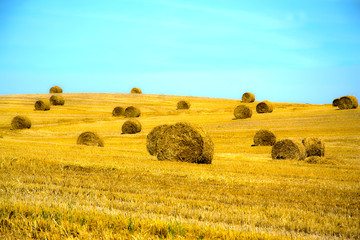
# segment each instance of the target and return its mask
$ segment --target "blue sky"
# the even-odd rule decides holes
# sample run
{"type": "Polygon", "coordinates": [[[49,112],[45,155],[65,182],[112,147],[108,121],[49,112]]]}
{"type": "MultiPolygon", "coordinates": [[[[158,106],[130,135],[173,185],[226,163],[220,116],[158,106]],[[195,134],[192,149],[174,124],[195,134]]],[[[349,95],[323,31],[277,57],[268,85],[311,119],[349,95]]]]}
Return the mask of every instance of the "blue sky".
{"type": "Polygon", "coordinates": [[[228,0],[115,0],[111,1],[85,0],[40,0],[24,1],[0,0],[0,94],[46,93],[51,86],[59,85],[67,92],[130,92],[131,87],[140,87],[144,93],[201,96],[240,99],[245,91],[253,92],[258,100],[322,104],[331,103],[334,98],[345,95],[354,95],[360,98],[360,0],[311,0],[276,1],[254,0],[250,1],[228,0]]]}

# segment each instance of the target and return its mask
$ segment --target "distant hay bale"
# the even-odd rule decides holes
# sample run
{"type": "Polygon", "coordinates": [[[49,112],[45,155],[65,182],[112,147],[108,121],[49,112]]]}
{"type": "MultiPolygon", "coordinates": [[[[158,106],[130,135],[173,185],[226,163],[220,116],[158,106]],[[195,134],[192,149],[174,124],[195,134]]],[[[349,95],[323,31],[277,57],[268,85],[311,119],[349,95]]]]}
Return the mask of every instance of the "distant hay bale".
{"type": "Polygon", "coordinates": [[[125,109],[122,107],[118,106],[114,108],[112,112],[112,116],[116,117],[119,116],[123,116],[125,112],[125,109]]]}
{"type": "Polygon", "coordinates": [[[273,132],[269,130],[262,129],[258,131],[257,131],[255,135],[254,136],[254,145],[259,146],[272,146],[274,145],[276,141],[276,137],[274,133],[273,132]]]}
{"type": "Polygon", "coordinates": [[[153,128],[147,136],[146,141],[146,145],[147,149],[151,156],[152,155],[156,155],[157,153],[157,142],[159,138],[164,132],[165,130],[168,126],[167,124],[162,124],[164,125],[160,125],[153,128]]]}
{"type": "Polygon", "coordinates": [[[198,163],[211,164],[213,158],[214,150],[214,145],[209,135],[202,128],[198,127],[186,122],[180,122],[173,125],[168,126],[164,131],[158,138],[157,145],[157,158],[160,160],[178,161],[194,163],[198,163]]]}
{"type": "Polygon", "coordinates": [[[50,110],[50,101],[46,99],[42,100],[39,100],[35,102],[35,110],[39,110],[44,111],[50,110]]]}
{"type": "Polygon", "coordinates": [[[123,123],[122,128],[122,133],[125,134],[135,134],[139,132],[141,132],[142,127],[140,122],[139,121],[135,119],[130,119],[132,120],[127,120],[127,121],[123,123]]]}
{"type": "Polygon", "coordinates": [[[11,128],[14,129],[20,129],[31,128],[31,121],[27,116],[23,116],[19,115],[13,118],[11,122],[11,128]]]}
{"type": "Polygon", "coordinates": [[[242,96],[242,101],[245,103],[251,103],[255,101],[255,96],[254,94],[249,92],[245,92],[242,96]]]}
{"type": "Polygon", "coordinates": [[[304,160],[305,158],[306,152],[305,154],[305,149],[302,143],[294,140],[287,139],[283,139],[283,140],[278,141],[273,145],[271,155],[272,155],[272,159],[289,159],[304,160]]]}
{"type": "Polygon", "coordinates": [[[339,100],[341,99],[337,98],[333,100],[332,105],[333,107],[337,107],[339,103],[339,100]]]}
{"type": "Polygon", "coordinates": [[[64,96],[58,95],[53,95],[50,97],[50,101],[51,105],[64,105],[65,101],[63,97],[64,96]]]}
{"type": "Polygon", "coordinates": [[[135,87],[131,89],[131,93],[134,94],[142,94],[142,93],[141,89],[137,88],[135,88],[135,87]]]}
{"type": "Polygon", "coordinates": [[[182,100],[178,102],[177,105],[177,109],[189,109],[191,105],[189,101],[183,100],[182,100]]]}
{"type": "Polygon", "coordinates": [[[303,144],[305,148],[306,156],[306,157],[315,156],[323,157],[325,154],[325,145],[322,139],[316,138],[304,138],[302,141],[303,144]]]}
{"type": "Polygon", "coordinates": [[[259,103],[258,103],[256,107],[257,114],[258,113],[271,113],[273,110],[273,106],[271,102],[267,101],[263,101],[259,103]]]}
{"type": "Polygon", "coordinates": [[[52,87],[51,87],[49,92],[52,93],[63,93],[62,87],[61,89],[59,86],[54,86],[52,87]]]}
{"type": "Polygon", "coordinates": [[[358,101],[356,97],[354,96],[348,95],[350,96],[344,96],[339,99],[338,105],[339,109],[343,110],[344,109],[354,109],[358,107],[358,101]]]}
{"type": "Polygon", "coordinates": [[[247,106],[245,105],[241,105],[237,106],[234,110],[234,115],[236,119],[240,119],[251,118],[252,114],[252,110],[247,106]]]}
{"type": "Polygon", "coordinates": [[[83,145],[92,146],[104,147],[104,143],[103,139],[96,134],[96,133],[88,131],[89,132],[84,132],[81,134],[79,136],[77,140],[77,144],[83,145]]]}
{"type": "Polygon", "coordinates": [[[139,117],[141,114],[140,108],[139,110],[138,108],[133,106],[130,106],[126,108],[124,112],[125,117],[139,117]]]}

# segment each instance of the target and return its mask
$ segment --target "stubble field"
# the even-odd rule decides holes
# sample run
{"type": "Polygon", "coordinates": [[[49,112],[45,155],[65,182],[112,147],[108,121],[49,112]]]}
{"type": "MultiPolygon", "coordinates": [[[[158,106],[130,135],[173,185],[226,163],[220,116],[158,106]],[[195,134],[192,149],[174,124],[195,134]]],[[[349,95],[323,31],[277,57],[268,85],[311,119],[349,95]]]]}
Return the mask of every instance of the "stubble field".
{"type": "Polygon", "coordinates": [[[257,114],[255,108],[258,102],[247,104],[254,112],[251,119],[234,120],[233,111],[241,100],[192,97],[186,97],[192,103],[189,110],[176,110],[176,103],[185,97],[145,94],[64,94],[65,106],[51,106],[51,111],[34,111],[35,100],[49,98],[51,94],[13,95],[0,96],[0,237],[6,239],[26,239],[30,238],[49,239],[208,239],[360,239],[360,109],[338,110],[330,105],[319,105],[288,103],[274,103],[274,112],[266,114],[257,114]],[[216,147],[212,165],[159,161],[148,153],[146,147],[146,136],[156,125],[171,124],[186,121],[202,126],[210,135],[216,147]],[[253,147],[253,136],[258,129],[271,129],[278,138],[302,139],[306,137],[318,137],[323,139],[326,145],[325,156],[320,163],[311,163],[304,161],[271,159],[271,146],[253,147]],[[111,117],[112,108],[119,106],[137,106],[142,112],[138,119],[142,125],[142,131],[136,135],[121,134],[121,126],[127,120],[123,117],[111,117]],[[76,145],[77,138],[83,131],[94,131],[104,138],[104,148],[76,145]],[[32,128],[24,130],[10,130],[11,119],[17,115],[26,115],[32,120],[32,128]]]}

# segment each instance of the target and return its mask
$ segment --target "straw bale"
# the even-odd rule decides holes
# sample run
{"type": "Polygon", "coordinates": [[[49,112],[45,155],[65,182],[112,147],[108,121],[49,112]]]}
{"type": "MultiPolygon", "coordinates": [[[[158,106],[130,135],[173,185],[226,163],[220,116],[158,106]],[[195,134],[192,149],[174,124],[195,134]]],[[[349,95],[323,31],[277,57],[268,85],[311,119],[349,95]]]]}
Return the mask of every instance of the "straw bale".
{"type": "Polygon", "coordinates": [[[161,160],[180,161],[194,163],[200,163],[211,164],[213,158],[214,150],[214,145],[210,137],[207,132],[200,127],[191,124],[186,122],[180,122],[169,126],[164,130],[163,134],[158,137],[157,146],[157,158],[161,160]]]}

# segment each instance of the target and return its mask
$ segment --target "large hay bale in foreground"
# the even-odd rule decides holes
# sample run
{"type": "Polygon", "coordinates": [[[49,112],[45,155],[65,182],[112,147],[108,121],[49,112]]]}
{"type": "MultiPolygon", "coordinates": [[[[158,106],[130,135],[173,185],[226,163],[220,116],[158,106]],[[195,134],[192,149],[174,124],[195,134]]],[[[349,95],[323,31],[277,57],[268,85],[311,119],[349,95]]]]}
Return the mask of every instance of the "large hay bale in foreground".
{"type": "Polygon", "coordinates": [[[263,101],[259,103],[258,103],[256,107],[257,114],[258,113],[271,113],[273,110],[273,106],[271,102],[267,101],[263,101]]]}
{"type": "Polygon", "coordinates": [[[42,100],[39,100],[35,102],[35,110],[39,110],[44,111],[50,110],[50,101],[46,99],[42,100]]]}
{"type": "Polygon", "coordinates": [[[147,136],[146,141],[146,145],[147,149],[151,156],[152,155],[156,155],[157,153],[157,142],[159,138],[164,132],[165,130],[168,126],[167,124],[162,124],[164,125],[160,125],[153,128],[147,136]]]}
{"type": "Polygon", "coordinates": [[[323,157],[325,154],[325,145],[322,139],[316,138],[304,138],[302,141],[303,144],[305,148],[306,156],[306,157],[315,156],[323,157]]]}
{"type": "Polygon", "coordinates": [[[262,129],[258,131],[257,131],[255,135],[254,136],[254,145],[259,146],[272,146],[274,145],[276,141],[276,137],[274,133],[273,132],[269,130],[262,129]]]}
{"type": "Polygon", "coordinates": [[[348,95],[350,96],[344,96],[339,99],[338,105],[339,109],[343,110],[344,109],[354,109],[358,107],[358,101],[356,97],[354,96],[348,95]]]}
{"type": "Polygon", "coordinates": [[[273,145],[271,154],[273,159],[287,159],[304,160],[305,158],[305,149],[302,143],[298,141],[294,140],[287,139],[283,139],[283,140],[278,141],[273,145]]]}
{"type": "Polygon", "coordinates": [[[125,112],[125,109],[123,107],[119,106],[118,106],[114,108],[112,112],[112,116],[116,117],[119,116],[123,116],[125,112]]]}
{"type": "Polygon", "coordinates": [[[132,120],[127,120],[127,121],[123,123],[122,128],[122,133],[125,134],[135,134],[141,131],[142,127],[140,122],[139,121],[135,119],[130,119],[132,120]]]}
{"type": "Polygon", "coordinates": [[[53,95],[50,97],[50,101],[51,105],[64,105],[65,101],[63,97],[64,96],[58,95],[53,95]]]}
{"type": "Polygon", "coordinates": [[[52,87],[51,87],[49,92],[52,93],[63,93],[62,87],[61,89],[59,86],[54,86],[52,87]]]}
{"type": "Polygon", "coordinates": [[[245,92],[242,96],[242,101],[245,103],[251,103],[255,101],[255,96],[254,94],[249,92],[245,92]]]}
{"type": "Polygon", "coordinates": [[[332,105],[333,107],[337,107],[339,103],[339,100],[341,99],[337,98],[333,100],[332,105]]]}
{"type": "Polygon", "coordinates": [[[183,100],[182,100],[177,103],[177,107],[178,111],[180,109],[189,109],[191,105],[189,101],[183,100]]]}
{"type": "Polygon", "coordinates": [[[234,115],[236,119],[240,119],[251,118],[252,114],[252,110],[247,106],[245,105],[241,105],[237,106],[234,110],[234,115]]]}
{"type": "Polygon", "coordinates": [[[137,88],[132,88],[131,91],[132,94],[142,94],[142,93],[141,89],[137,88]]]}
{"type": "Polygon", "coordinates": [[[20,129],[31,128],[31,121],[27,116],[23,116],[19,115],[13,118],[11,122],[11,128],[14,129],[20,129]]]}
{"type": "Polygon", "coordinates": [[[139,108],[132,106],[130,106],[126,108],[124,112],[125,117],[139,117],[141,114],[141,112],[139,108]]]}
{"type": "Polygon", "coordinates": [[[213,158],[214,150],[214,145],[209,135],[202,128],[198,127],[186,122],[180,122],[173,125],[168,126],[164,131],[162,135],[159,136],[157,143],[157,158],[161,160],[180,161],[194,163],[200,163],[211,164],[213,158]]]}
{"type": "Polygon", "coordinates": [[[77,140],[77,144],[83,145],[92,146],[104,147],[104,142],[102,138],[95,133],[93,132],[87,131],[89,132],[84,132],[81,134],[79,136],[77,140]]]}

